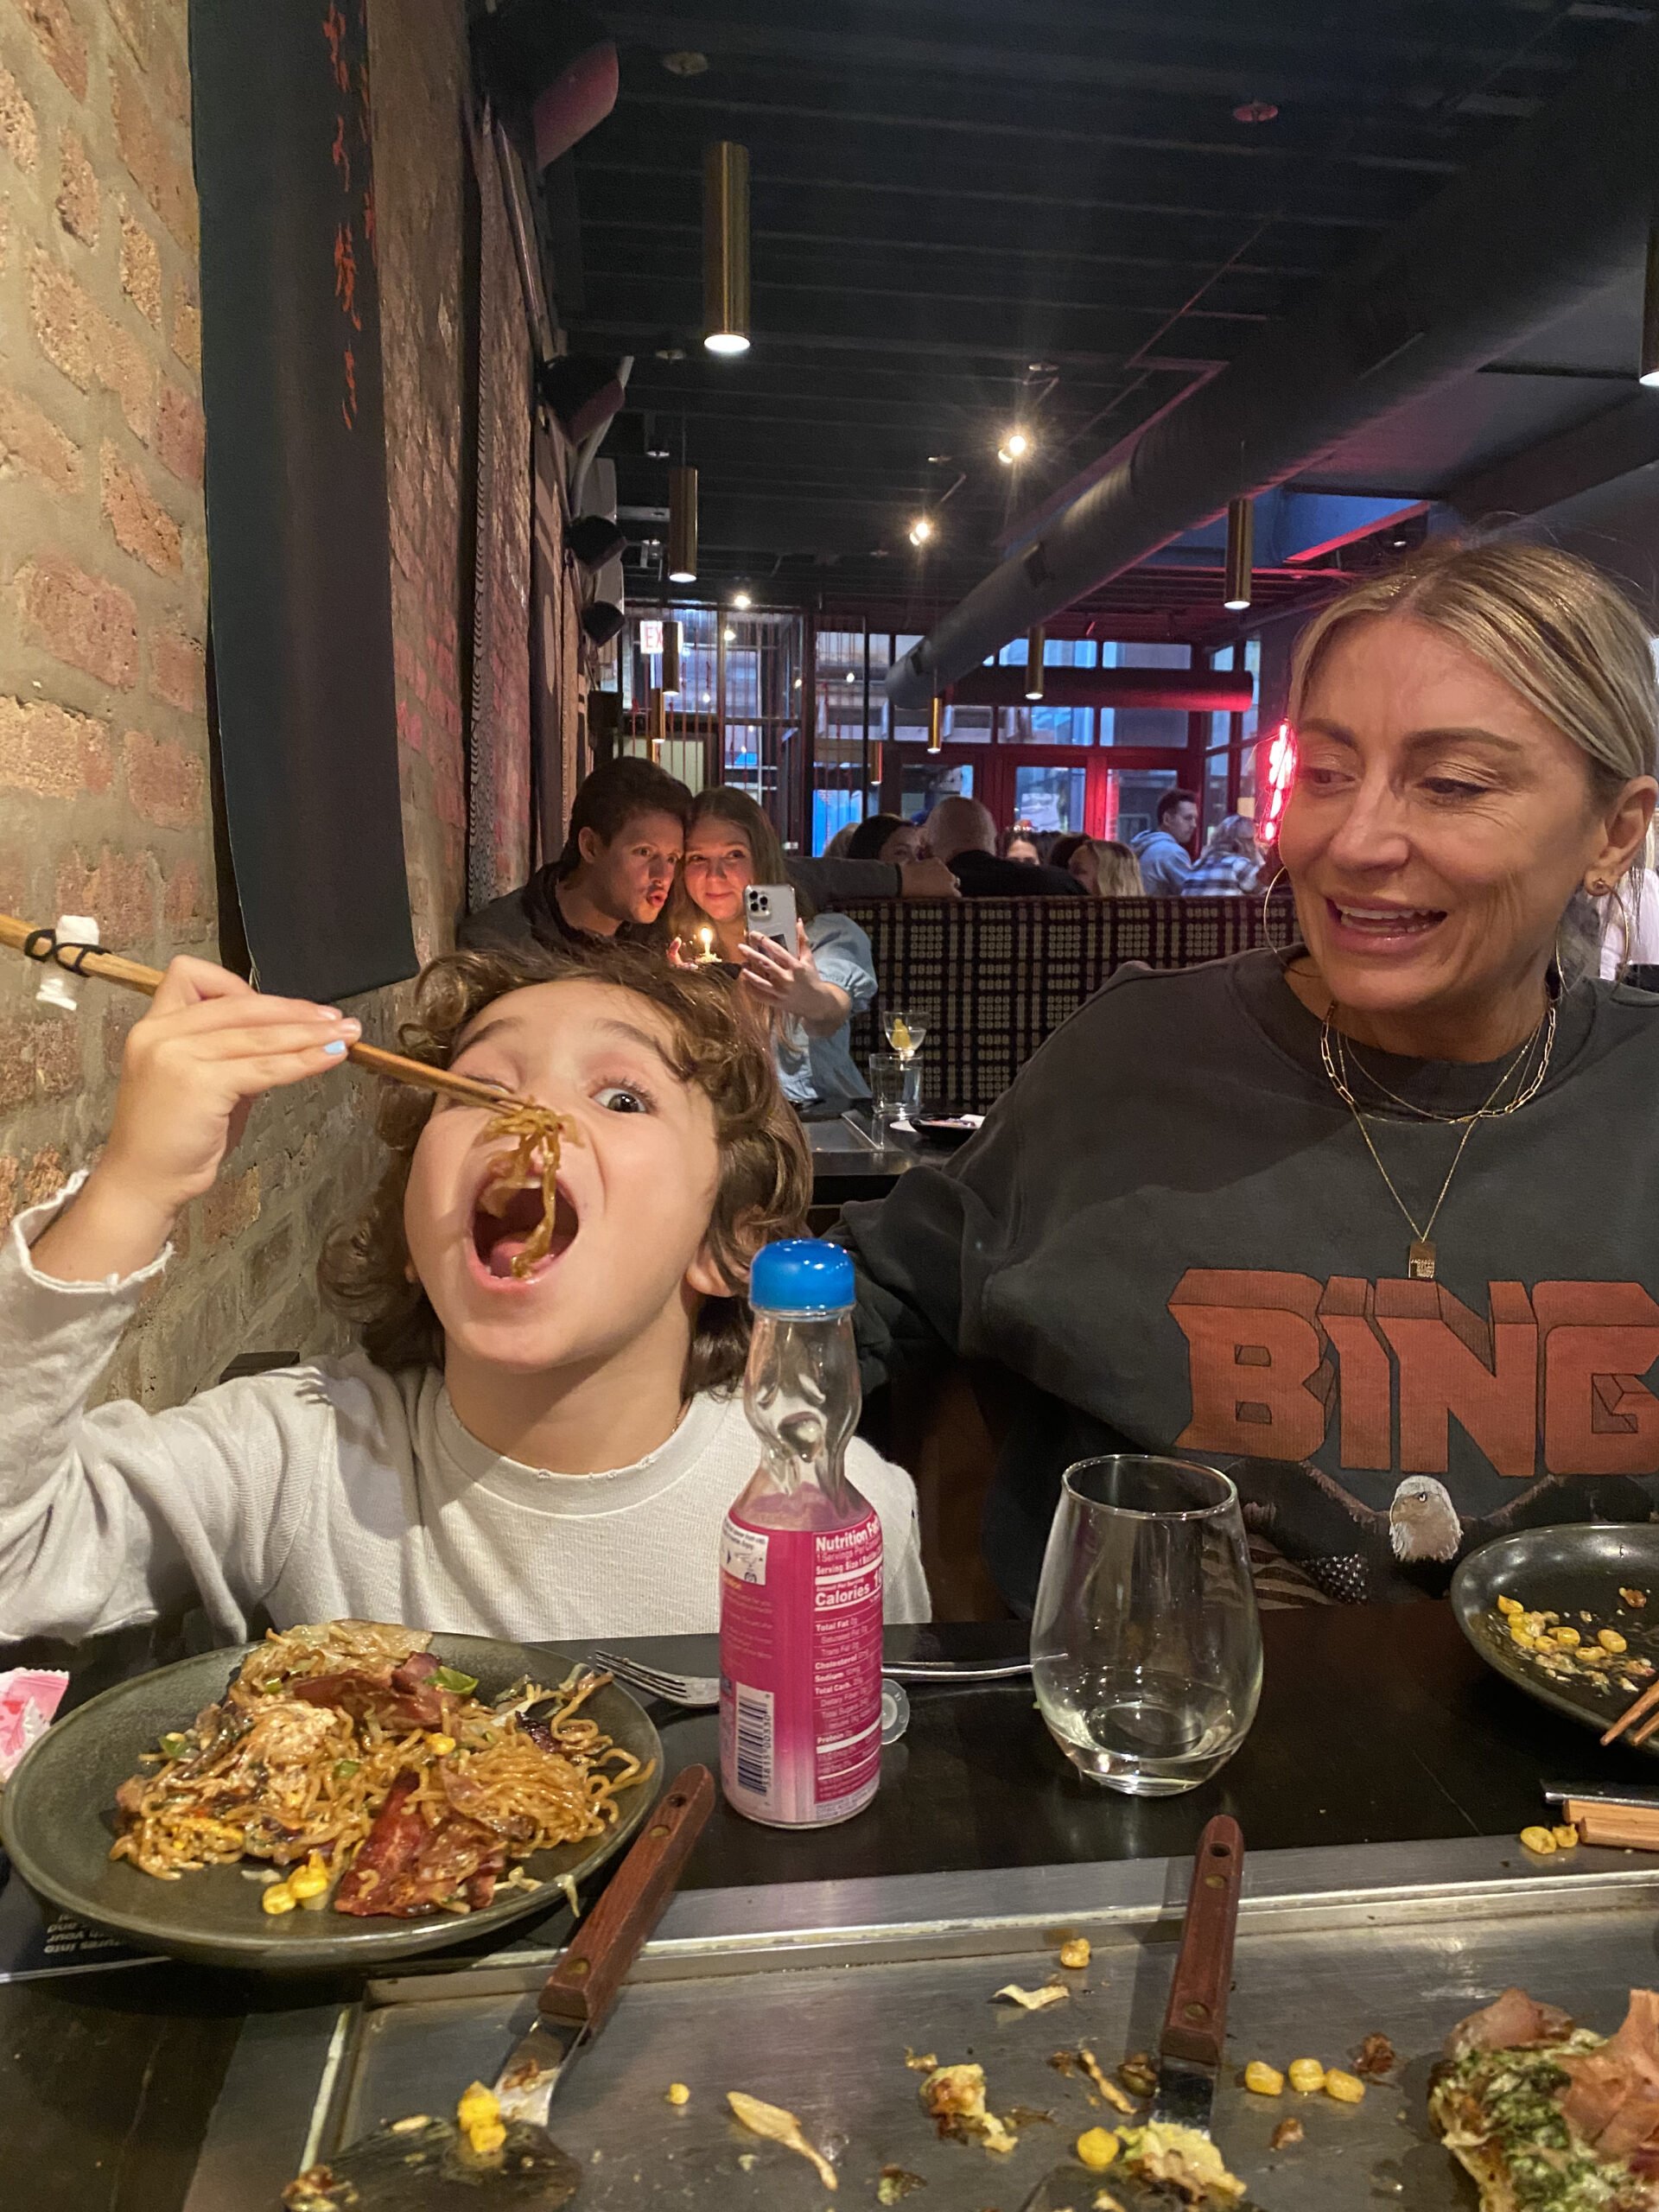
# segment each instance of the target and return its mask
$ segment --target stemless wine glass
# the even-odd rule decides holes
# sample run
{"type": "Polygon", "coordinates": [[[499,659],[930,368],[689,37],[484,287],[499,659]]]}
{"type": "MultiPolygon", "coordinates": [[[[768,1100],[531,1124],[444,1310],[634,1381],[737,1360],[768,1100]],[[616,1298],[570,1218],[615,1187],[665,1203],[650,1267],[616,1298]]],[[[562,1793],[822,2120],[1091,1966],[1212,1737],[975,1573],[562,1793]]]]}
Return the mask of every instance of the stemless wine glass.
{"type": "Polygon", "coordinates": [[[1030,1642],[1037,1700],[1052,1736],[1084,1776],[1130,1795],[1165,1796],[1194,1788],[1217,1773],[1243,1742],[1255,1716],[1262,1675],[1260,1628],[1237,1492],[1230,1480],[1216,1470],[1171,1459],[1122,1454],[1084,1460],[1068,1469],[1047,1543],[1030,1642]]]}

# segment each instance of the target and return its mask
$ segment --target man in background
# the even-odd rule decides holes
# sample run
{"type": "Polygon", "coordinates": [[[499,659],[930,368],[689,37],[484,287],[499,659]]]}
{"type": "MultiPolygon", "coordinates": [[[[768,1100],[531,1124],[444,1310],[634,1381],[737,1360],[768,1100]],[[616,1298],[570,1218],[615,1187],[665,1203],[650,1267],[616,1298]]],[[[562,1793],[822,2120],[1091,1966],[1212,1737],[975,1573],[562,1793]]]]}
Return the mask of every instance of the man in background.
{"type": "Polygon", "coordinates": [[[646,760],[625,756],[598,767],[581,784],[574,800],[565,845],[557,861],[536,870],[525,885],[463,919],[458,931],[459,944],[469,948],[530,940],[556,945],[649,938],[666,902],[682,854],[692,797],[685,785],[646,760]]]}
{"type": "Polygon", "coordinates": [[[927,818],[923,836],[931,858],[948,866],[965,897],[1084,896],[1082,885],[1065,870],[1038,863],[1002,859],[996,855],[996,828],[991,814],[979,801],[960,796],[949,796],[938,800],[927,818]]]}
{"type": "Polygon", "coordinates": [[[1198,801],[1192,791],[1178,787],[1166,791],[1158,802],[1156,827],[1135,839],[1133,849],[1139,861],[1147,895],[1156,897],[1180,897],[1192,867],[1191,854],[1198,821],[1198,801]]]}

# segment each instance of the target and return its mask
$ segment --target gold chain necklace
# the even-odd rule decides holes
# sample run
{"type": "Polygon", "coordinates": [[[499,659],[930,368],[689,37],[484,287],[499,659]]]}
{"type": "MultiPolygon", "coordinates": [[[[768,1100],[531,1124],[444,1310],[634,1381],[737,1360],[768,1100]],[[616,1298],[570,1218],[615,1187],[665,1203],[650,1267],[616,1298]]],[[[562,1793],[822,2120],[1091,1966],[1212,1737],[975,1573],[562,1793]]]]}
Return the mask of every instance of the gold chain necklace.
{"type": "MultiPolygon", "coordinates": [[[[1496,1107],[1491,1101],[1471,1114],[1442,1115],[1401,1096],[1364,1065],[1357,1050],[1332,1027],[1327,1013],[1321,1037],[1321,1056],[1328,1076],[1345,1103],[1359,1111],[1345,1080],[1350,1061],[1376,1091],[1406,1113],[1419,1120],[1454,1127],[1481,1118],[1501,1118],[1514,1114],[1536,1096],[1548,1073],[1556,1035],[1557,1007],[1553,998],[1540,1026],[1516,1056],[1522,1060],[1541,1044],[1537,1065],[1512,1098],[1496,1107]]],[[[1500,1079],[1499,1089],[1515,1066],[1513,1060],[1500,1079]]]]}
{"type": "Polygon", "coordinates": [[[1408,1274],[1413,1280],[1433,1281],[1436,1279],[1437,1251],[1432,1238],[1433,1230],[1468,1143],[1481,1119],[1511,1113],[1537,1093],[1547,1071],[1554,1040],[1555,1009],[1552,1002],[1542,1021],[1503,1067],[1484,1103],[1472,1113],[1462,1117],[1423,1116],[1464,1127],[1462,1135],[1427,1221],[1420,1225],[1406,1204],[1376,1149],[1363,1115],[1338,1065],[1342,1046],[1332,1020],[1337,1007],[1333,1001],[1321,1027],[1321,1060],[1334,1090],[1349,1109],[1379,1175],[1414,1235],[1408,1255],[1408,1274]],[[1500,1092],[1542,1039],[1537,1070],[1503,1108],[1494,1106],[1500,1092]]]}

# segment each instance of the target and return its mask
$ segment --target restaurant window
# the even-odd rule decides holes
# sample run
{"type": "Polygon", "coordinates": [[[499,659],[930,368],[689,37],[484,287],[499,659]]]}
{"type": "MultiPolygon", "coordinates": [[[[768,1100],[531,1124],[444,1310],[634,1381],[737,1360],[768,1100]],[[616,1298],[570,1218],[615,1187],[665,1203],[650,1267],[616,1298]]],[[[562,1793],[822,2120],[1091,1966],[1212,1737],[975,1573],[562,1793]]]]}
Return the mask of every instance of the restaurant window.
{"type": "Polygon", "coordinates": [[[879,810],[879,779],[881,743],[887,734],[887,703],[883,689],[888,658],[888,633],[873,631],[868,639],[864,628],[823,629],[817,633],[815,655],[816,714],[809,849],[819,853],[840,830],[879,810]]]}
{"type": "MultiPolygon", "coordinates": [[[[1006,744],[1088,746],[1094,742],[1095,710],[1090,708],[1070,708],[1024,702],[999,709],[998,740],[1006,744]]],[[[1094,639],[1046,639],[1043,658],[1045,669],[1061,666],[1095,667],[1097,647],[1094,639]]],[[[999,665],[1024,667],[1027,661],[1027,640],[1022,637],[1005,645],[998,657],[999,665]]]]}
{"type": "Polygon", "coordinates": [[[1156,827],[1156,806],[1163,792],[1177,786],[1179,778],[1173,770],[1128,770],[1110,772],[1107,778],[1107,799],[1103,834],[1107,838],[1131,843],[1136,836],[1156,827]]]}
{"type": "MultiPolygon", "coordinates": [[[[1102,711],[1100,743],[1137,747],[1185,747],[1188,741],[1188,715],[1183,709],[1121,709],[1102,711]]],[[[1192,664],[1192,649],[1185,645],[1104,642],[1101,647],[1101,666],[1188,671],[1192,664]]]]}
{"type": "Polygon", "coordinates": [[[1084,768],[1021,766],[1015,769],[1013,819],[1039,834],[1082,833],[1085,828],[1087,772],[1084,768]]]}
{"type": "Polygon", "coordinates": [[[947,764],[937,761],[906,760],[901,772],[899,811],[906,820],[918,821],[924,818],[938,799],[949,796],[975,797],[975,768],[973,763],[947,764]]]}

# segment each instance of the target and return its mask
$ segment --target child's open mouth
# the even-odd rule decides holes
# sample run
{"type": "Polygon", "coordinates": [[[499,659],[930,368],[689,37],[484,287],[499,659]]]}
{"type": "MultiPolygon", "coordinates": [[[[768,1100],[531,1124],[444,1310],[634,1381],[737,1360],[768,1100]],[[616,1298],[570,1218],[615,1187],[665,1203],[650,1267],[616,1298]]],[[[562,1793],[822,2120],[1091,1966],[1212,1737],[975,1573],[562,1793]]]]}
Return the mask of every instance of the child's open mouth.
{"type": "Polygon", "coordinates": [[[473,1247],[484,1274],[499,1281],[533,1281],[543,1274],[570,1246],[580,1225],[576,1211],[563,1186],[556,1187],[554,1215],[550,1226],[545,1223],[542,1187],[537,1184],[517,1185],[497,1180],[486,1184],[479,1194],[473,1221],[473,1247]]]}

